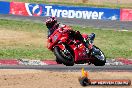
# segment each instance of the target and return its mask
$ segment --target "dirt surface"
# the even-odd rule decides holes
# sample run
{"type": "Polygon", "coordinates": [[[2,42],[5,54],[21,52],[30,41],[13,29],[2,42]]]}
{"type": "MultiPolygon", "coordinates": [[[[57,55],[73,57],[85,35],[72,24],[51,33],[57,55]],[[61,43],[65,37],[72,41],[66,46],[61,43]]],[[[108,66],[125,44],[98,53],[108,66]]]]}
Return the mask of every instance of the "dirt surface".
{"type": "MultiPolygon", "coordinates": [[[[81,71],[79,72],[55,72],[51,71],[37,70],[28,70],[30,69],[24,70],[9,70],[1,69],[0,72],[0,88],[63,88],[83,88],[79,83],[78,78],[80,75],[81,77],[81,71]]],[[[108,79],[109,76],[109,79],[128,79],[132,80],[132,72],[90,72],[89,75],[90,78],[99,79],[108,79]]],[[[100,86],[88,86],[84,88],[131,88],[132,88],[132,86],[100,86]]]]}
{"type": "Polygon", "coordinates": [[[10,46],[16,46],[14,47],[19,46],[24,45],[22,46],[32,45],[36,46],[41,45],[45,45],[46,46],[47,45],[46,34],[42,33],[34,33],[21,31],[11,30],[1,29],[0,27],[0,46],[7,46],[5,47],[10,46]]]}

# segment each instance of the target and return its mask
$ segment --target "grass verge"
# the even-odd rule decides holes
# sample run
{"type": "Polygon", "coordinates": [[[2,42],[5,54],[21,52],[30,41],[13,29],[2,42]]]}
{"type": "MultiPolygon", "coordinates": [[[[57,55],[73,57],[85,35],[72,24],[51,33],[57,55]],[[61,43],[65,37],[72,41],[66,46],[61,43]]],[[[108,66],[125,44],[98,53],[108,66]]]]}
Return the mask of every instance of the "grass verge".
{"type": "MultiPolygon", "coordinates": [[[[27,22],[21,21],[4,20],[0,20],[0,59],[6,58],[7,59],[14,58],[18,59],[22,58],[37,59],[54,59],[55,57],[53,53],[46,48],[47,40],[46,41],[47,35],[47,31],[46,26],[40,23],[27,22]]],[[[82,33],[86,33],[89,34],[93,32],[96,34],[95,43],[95,45],[99,47],[105,54],[107,58],[114,58],[121,57],[128,58],[132,58],[132,37],[131,38],[132,32],[128,32],[109,30],[104,30],[92,28],[84,28],[77,26],[72,26],[72,28],[78,30],[82,33]]]]}

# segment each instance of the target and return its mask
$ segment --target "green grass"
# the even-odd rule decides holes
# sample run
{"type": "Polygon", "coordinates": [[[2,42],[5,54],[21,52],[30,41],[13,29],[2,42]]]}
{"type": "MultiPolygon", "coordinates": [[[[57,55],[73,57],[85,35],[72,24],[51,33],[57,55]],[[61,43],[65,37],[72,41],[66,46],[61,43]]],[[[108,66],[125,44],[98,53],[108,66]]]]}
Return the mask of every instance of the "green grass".
{"type": "Polygon", "coordinates": [[[3,28],[11,30],[22,31],[35,32],[41,32],[44,31],[42,32],[46,31],[45,32],[47,31],[43,29],[47,29],[46,28],[43,24],[30,22],[18,21],[8,20],[0,19],[0,28],[3,28]],[[32,26],[33,26],[33,27],[32,28],[32,26]]]}
{"type": "Polygon", "coordinates": [[[54,59],[53,53],[48,51],[49,50],[43,47],[39,47],[34,49],[32,48],[28,48],[30,49],[24,48],[26,49],[22,48],[16,48],[12,49],[10,48],[4,49],[0,49],[0,58],[3,59],[3,58],[6,59],[15,59],[13,58],[18,59],[37,59],[41,60],[46,59],[44,60],[54,59]]]}
{"type": "MultiPolygon", "coordinates": [[[[34,44],[28,43],[30,44],[26,43],[26,44],[22,42],[20,43],[16,42],[18,41],[13,41],[13,43],[12,44],[8,43],[5,41],[1,43],[1,39],[0,42],[0,59],[4,58],[8,59],[13,58],[19,59],[21,58],[38,59],[53,59],[55,58],[53,53],[46,48],[46,46],[44,46],[44,40],[46,40],[46,37],[43,37],[47,35],[47,30],[45,26],[46,25],[40,24],[42,23],[37,23],[20,21],[2,20],[0,20],[0,30],[5,29],[3,30],[8,30],[15,31],[19,33],[20,31],[20,33],[22,32],[27,33],[27,32],[32,35],[33,33],[33,41],[35,38],[39,39],[43,39],[41,40],[43,41],[37,42],[37,45],[33,43],[34,44]]],[[[96,34],[95,43],[95,45],[99,47],[105,54],[107,58],[114,58],[121,57],[128,58],[132,58],[132,32],[128,32],[109,30],[104,30],[92,28],[83,28],[79,26],[72,26],[72,28],[78,30],[82,33],[85,33],[89,34],[93,32],[96,34]]]]}
{"type": "MultiPolygon", "coordinates": [[[[78,3],[68,2],[70,3],[64,2],[49,2],[46,0],[15,0],[13,1],[21,2],[28,2],[33,3],[37,3],[41,4],[39,3],[48,4],[55,4],[59,5],[57,4],[62,5],[67,5],[80,6],[87,6],[98,7],[102,7],[115,8],[132,8],[132,3],[127,4],[123,4],[111,3],[104,3],[106,2],[99,3],[101,4],[94,2],[96,3],[90,3],[92,2],[86,3],[78,3]]],[[[12,1],[13,0],[6,0],[8,1],[12,1]]]]}
{"type": "MultiPolygon", "coordinates": [[[[3,58],[7,59],[14,58],[18,59],[22,58],[37,59],[53,59],[54,57],[53,53],[46,48],[43,43],[45,41],[43,41],[39,43],[37,44],[39,45],[29,44],[28,43],[26,44],[22,43],[20,44],[16,42],[15,42],[12,44],[7,44],[6,40],[3,45],[0,41],[1,45],[0,43],[0,59],[4,59],[3,58]]],[[[0,30],[4,29],[5,30],[10,30],[19,32],[23,32],[27,33],[27,32],[32,34],[36,34],[32,37],[38,37],[43,40],[44,36],[43,38],[44,33],[47,33],[46,26],[45,26],[42,24],[30,22],[19,21],[7,20],[0,20],[0,30]],[[40,33],[43,35],[38,35],[40,33]]]]}

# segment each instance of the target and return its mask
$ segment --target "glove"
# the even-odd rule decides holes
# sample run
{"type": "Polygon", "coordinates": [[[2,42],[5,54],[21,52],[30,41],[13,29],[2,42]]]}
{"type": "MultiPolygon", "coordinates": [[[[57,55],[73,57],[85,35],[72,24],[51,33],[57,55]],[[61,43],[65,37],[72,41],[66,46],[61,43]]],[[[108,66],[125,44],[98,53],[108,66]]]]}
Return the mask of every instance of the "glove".
{"type": "Polygon", "coordinates": [[[63,33],[65,33],[69,32],[69,30],[65,30],[67,29],[63,30],[63,33]]]}

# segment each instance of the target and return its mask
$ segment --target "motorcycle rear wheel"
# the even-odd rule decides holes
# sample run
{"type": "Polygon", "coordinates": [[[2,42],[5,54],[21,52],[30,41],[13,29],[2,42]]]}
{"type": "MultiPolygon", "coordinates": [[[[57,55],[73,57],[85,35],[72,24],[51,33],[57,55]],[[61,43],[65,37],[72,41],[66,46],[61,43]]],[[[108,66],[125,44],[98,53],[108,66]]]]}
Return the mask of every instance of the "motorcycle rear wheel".
{"type": "MultiPolygon", "coordinates": [[[[57,46],[55,46],[54,49],[54,53],[57,59],[65,65],[68,66],[73,66],[74,64],[74,59],[71,53],[69,56],[69,58],[66,57],[66,55],[64,55],[63,51],[57,46]]],[[[67,48],[66,50],[68,50],[70,52],[67,48]]]]}

